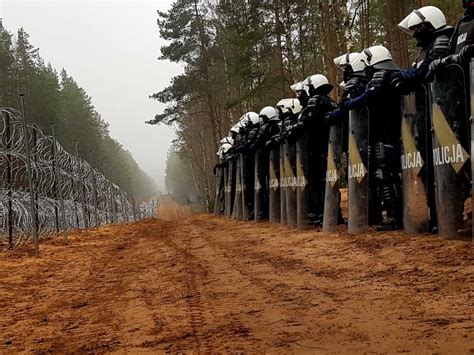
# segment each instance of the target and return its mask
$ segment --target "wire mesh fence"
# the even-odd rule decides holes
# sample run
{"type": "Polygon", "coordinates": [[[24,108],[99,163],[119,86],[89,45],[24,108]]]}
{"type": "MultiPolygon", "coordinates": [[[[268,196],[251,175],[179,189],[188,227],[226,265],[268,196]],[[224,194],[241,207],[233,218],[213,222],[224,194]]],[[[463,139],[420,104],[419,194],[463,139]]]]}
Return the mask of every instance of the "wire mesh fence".
{"type": "Polygon", "coordinates": [[[143,202],[137,205],[132,196],[128,196],[126,192],[107,178],[104,174],[80,157],[67,152],[57,141],[52,123],[52,135],[46,135],[38,127],[27,125],[22,114],[16,110],[8,108],[0,108],[0,250],[11,249],[20,244],[33,240],[37,251],[39,240],[62,232],[66,241],[69,229],[85,229],[111,223],[118,223],[153,217],[155,201],[143,202]]]}

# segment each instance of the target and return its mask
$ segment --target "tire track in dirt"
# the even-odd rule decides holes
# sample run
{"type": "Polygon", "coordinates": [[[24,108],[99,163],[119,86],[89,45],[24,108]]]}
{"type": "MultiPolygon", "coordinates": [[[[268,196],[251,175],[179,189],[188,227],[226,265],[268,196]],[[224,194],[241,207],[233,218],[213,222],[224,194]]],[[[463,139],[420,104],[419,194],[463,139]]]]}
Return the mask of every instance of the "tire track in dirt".
{"type": "MultiPolygon", "coordinates": [[[[202,339],[199,335],[199,330],[207,326],[203,312],[204,312],[201,299],[201,294],[198,287],[197,280],[205,271],[197,259],[183,247],[174,242],[168,235],[162,235],[162,241],[171,249],[177,253],[177,255],[184,264],[184,270],[186,274],[185,281],[185,294],[183,298],[186,302],[190,321],[190,326],[194,342],[195,350],[210,348],[210,344],[202,343],[202,339]],[[201,273],[199,275],[198,269],[201,273]]],[[[157,211],[157,215],[160,220],[167,221],[176,221],[192,214],[191,206],[181,206],[177,204],[171,196],[165,196],[161,200],[157,211]]],[[[176,224],[168,223],[168,228],[173,228],[176,224]]]]}
{"type": "MultiPolygon", "coordinates": [[[[240,318],[226,312],[224,319],[215,316],[213,310],[213,303],[216,299],[212,293],[204,292],[207,284],[218,288],[216,283],[222,280],[222,272],[214,269],[212,265],[214,261],[219,260],[219,264],[223,262],[221,255],[212,254],[206,246],[197,252],[193,246],[198,240],[190,229],[181,225],[174,231],[172,238],[164,238],[163,242],[169,247],[177,252],[180,257],[179,261],[183,262],[185,271],[184,282],[186,289],[184,297],[188,306],[189,320],[193,335],[193,343],[184,348],[180,345],[175,346],[176,350],[187,350],[191,347],[198,351],[209,351],[216,348],[220,336],[224,335],[240,342],[244,340],[246,344],[253,341],[248,327],[243,324],[240,318]]],[[[228,351],[241,350],[245,348],[227,344],[224,349],[228,351]]]]}
{"type": "Polygon", "coordinates": [[[199,330],[207,325],[203,312],[203,308],[201,300],[201,295],[197,283],[197,279],[198,277],[206,274],[200,263],[196,260],[192,254],[172,240],[169,236],[163,236],[162,241],[169,247],[176,252],[183,262],[186,275],[185,285],[186,291],[184,298],[187,304],[190,321],[190,325],[195,344],[194,343],[195,350],[211,349],[210,344],[206,343],[202,343],[202,339],[199,335],[199,330]]]}
{"type": "MultiPolygon", "coordinates": [[[[268,291],[265,287],[260,287],[260,292],[255,289],[256,284],[252,277],[233,266],[223,252],[209,243],[205,238],[201,238],[200,233],[194,229],[192,225],[183,224],[179,226],[179,231],[175,231],[173,240],[168,239],[166,243],[172,246],[182,254],[187,256],[188,264],[192,269],[188,271],[191,276],[191,287],[196,290],[206,284],[213,284],[213,288],[218,286],[226,276],[231,277],[234,284],[252,285],[252,297],[242,297],[242,301],[248,303],[250,307],[263,309],[265,305],[252,303],[259,295],[262,299],[270,297],[268,291]],[[212,263],[218,260],[220,270],[216,270],[212,263]],[[198,244],[199,248],[193,248],[193,244],[198,244]]],[[[208,311],[203,314],[203,307],[212,308],[216,299],[213,295],[206,292],[204,297],[199,292],[199,306],[196,305],[200,337],[206,340],[202,345],[201,349],[216,349],[216,339],[213,333],[217,328],[224,329],[226,335],[239,337],[240,341],[244,338],[246,345],[255,344],[253,349],[258,349],[260,345],[253,335],[251,320],[243,319],[242,315],[234,315],[231,309],[225,310],[224,324],[217,326],[222,320],[211,316],[208,311]],[[212,325],[208,319],[214,318],[212,325]],[[204,327],[200,327],[202,318],[204,327]]],[[[224,297],[236,294],[240,289],[231,287],[224,297]]],[[[283,298],[273,298],[264,302],[284,302],[283,298]]],[[[253,310],[249,310],[247,314],[254,315],[253,310]]],[[[229,286],[224,281],[223,287],[229,286]]],[[[236,350],[232,347],[225,350],[236,350]]],[[[285,318],[291,317],[288,313],[285,318]]],[[[193,304],[190,309],[195,309],[193,304]]]]}
{"type": "MultiPolygon", "coordinates": [[[[212,229],[212,221],[205,226],[200,221],[196,224],[204,229],[203,237],[212,249],[218,253],[227,256],[227,260],[234,268],[274,297],[276,301],[287,302],[289,296],[284,294],[285,289],[290,290],[290,285],[277,280],[270,279],[265,275],[262,277],[257,277],[255,271],[250,266],[265,264],[272,268],[271,274],[279,275],[286,274],[290,280],[294,273],[312,275],[319,277],[335,279],[338,273],[325,270],[317,271],[300,259],[277,255],[264,251],[258,251],[258,246],[253,239],[248,239],[238,238],[238,243],[227,242],[214,238],[210,237],[212,229]],[[244,269],[243,265],[249,266],[249,270],[244,269]]],[[[292,300],[302,307],[307,307],[307,300],[303,297],[295,297],[293,295],[292,300]]],[[[309,289],[313,292],[319,292],[325,296],[335,296],[334,292],[320,288],[321,289],[309,289]]]]}
{"type": "MultiPolygon", "coordinates": [[[[249,260],[241,253],[235,253],[235,248],[230,248],[209,236],[205,227],[202,231],[196,230],[194,220],[188,225],[183,222],[180,228],[185,236],[194,240],[200,240],[204,242],[206,247],[201,253],[211,260],[218,258],[222,267],[227,270],[234,270],[239,276],[241,282],[251,289],[255,297],[251,297],[246,301],[252,309],[248,311],[252,319],[246,323],[251,324],[247,327],[252,334],[259,328],[272,327],[277,333],[277,338],[265,345],[272,347],[290,349],[292,345],[296,344],[300,341],[305,339],[303,325],[297,320],[299,315],[307,309],[308,302],[290,293],[288,285],[254,276],[251,265],[246,265],[245,260],[249,260]],[[264,300],[263,304],[255,301],[259,297],[264,300]],[[257,320],[257,329],[253,330],[255,320],[257,320]],[[240,259],[244,262],[237,262],[233,259],[240,259]],[[262,312],[270,314],[261,317],[262,312]],[[275,315],[275,307],[277,310],[275,315]]],[[[296,348],[306,347],[301,342],[296,348]]],[[[314,346],[311,348],[322,350],[321,347],[314,346]]],[[[333,307],[326,308],[325,313],[333,307]]]]}

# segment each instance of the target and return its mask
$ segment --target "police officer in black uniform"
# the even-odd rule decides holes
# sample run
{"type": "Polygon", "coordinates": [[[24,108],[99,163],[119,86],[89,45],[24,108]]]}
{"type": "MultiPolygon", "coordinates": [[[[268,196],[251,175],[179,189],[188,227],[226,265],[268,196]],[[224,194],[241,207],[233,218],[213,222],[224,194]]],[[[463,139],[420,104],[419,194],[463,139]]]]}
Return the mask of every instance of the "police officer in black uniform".
{"type": "MultiPolygon", "coordinates": [[[[356,71],[355,73],[350,63],[361,54],[354,52],[342,55],[334,59],[334,62],[342,71],[343,82],[339,85],[342,89],[342,99],[355,98],[361,96],[365,91],[367,87],[367,80],[363,70],[356,71]]],[[[332,120],[330,111],[325,115],[329,126],[338,125],[341,120],[343,125],[342,144],[342,151],[348,152],[349,111],[345,111],[343,116],[337,120],[332,120]]],[[[338,225],[345,223],[340,206],[341,196],[339,196],[338,225]]]]}
{"type": "MultiPolygon", "coordinates": [[[[462,80],[445,80],[449,85],[449,87],[440,89],[445,89],[447,98],[446,102],[441,102],[440,105],[457,138],[466,151],[470,151],[469,144],[470,142],[468,122],[468,118],[472,115],[471,111],[470,86],[470,72],[469,67],[471,60],[474,55],[474,1],[470,0],[462,0],[462,4],[465,9],[464,17],[458,22],[451,38],[449,48],[449,55],[432,62],[429,67],[431,77],[435,74],[441,77],[459,77],[459,74],[449,72],[453,70],[457,71],[453,65],[458,65],[462,68],[464,79],[464,83],[460,82],[462,80]],[[457,99],[465,94],[464,101],[457,99]]],[[[467,198],[471,191],[471,169],[463,169],[461,173],[465,175],[461,180],[463,198],[467,198]]],[[[467,226],[458,232],[461,237],[464,233],[471,235],[472,223],[471,226],[467,226]]],[[[464,208],[461,205],[460,210],[464,208]]]]}
{"type": "Polygon", "coordinates": [[[426,6],[412,12],[398,25],[400,29],[409,34],[415,39],[420,50],[419,54],[412,68],[399,71],[391,84],[403,93],[415,92],[416,111],[415,120],[417,146],[425,162],[420,173],[422,178],[427,196],[429,211],[428,233],[437,233],[437,223],[434,181],[434,173],[432,149],[432,143],[430,137],[431,120],[429,114],[429,98],[428,93],[429,89],[427,77],[429,66],[433,61],[447,55],[449,48],[449,42],[454,28],[447,26],[445,15],[441,10],[433,6],[426,6]]]}
{"type": "Polygon", "coordinates": [[[455,63],[467,67],[474,54],[474,1],[470,0],[462,0],[463,7],[466,9],[463,17],[456,26],[451,38],[449,46],[449,55],[441,59],[437,59],[431,63],[429,68],[431,72],[435,72],[440,68],[455,63]]]}
{"type": "MultiPolygon", "coordinates": [[[[334,59],[334,63],[342,70],[343,82],[339,85],[342,89],[342,100],[359,97],[367,90],[367,79],[363,70],[355,72],[350,64],[361,54],[354,52],[352,53],[348,53],[334,59]]],[[[343,145],[344,143],[343,151],[347,151],[348,133],[348,126],[349,116],[346,110],[342,119],[344,126],[344,134],[343,145]]],[[[337,123],[337,121],[331,121],[331,115],[330,113],[326,116],[330,125],[337,123]]]]}
{"type": "Polygon", "coordinates": [[[280,130],[279,123],[280,121],[275,108],[268,106],[262,109],[259,115],[261,124],[257,134],[251,145],[251,151],[259,153],[255,155],[258,160],[258,168],[256,174],[260,183],[258,196],[260,197],[259,205],[260,205],[259,215],[256,216],[259,221],[268,219],[269,215],[269,150],[272,139],[280,134],[280,130]]]}
{"type": "Polygon", "coordinates": [[[308,218],[309,224],[316,226],[321,226],[323,222],[325,187],[329,133],[329,127],[328,123],[325,119],[325,115],[337,107],[336,103],[328,96],[333,89],[333,87],[325,76],[317,74],[307,78],[306,83],[308,96],[309,98],[306,106],[301,113],[297,123],[292,129],[298,133],[307,132],[309,137],[307,142],[308,156],[308,170],[307,175],[309,190],[309,195],[308,218]]]}
{"type": "Polygon", "coordinates": [[[254,220],[254,194],[255,176],[254,172],[255,164],[255,153],[254,144],[260,129],[261,121],[258,114],[254,112],[250,112],[246,114],[247,119],[243,121],[245,129],[245,134],[243,135],[243,139],[240,145],[236,150],[239,153],[243,153],[243,183],[245,187],[245,200],[247,207],[248,215],[243,218],[247,220],[254,220]]]}
{"type": "Polygon", "coordinates": [[[214,175],[216,175],[216,189],[216,193],[214,213],[218,215],[223,215],[225,211],[225,186],[226,184],[224,171],[228,168],[228,164],[227,157],[231,152],[234,141],[230,136],[224,138],[220,141],[221,145],[217,153],[219,161],[214,167],[214,175]]]}
{"type": "Polygon", "coordinates": [[[370,113],[370,126],[369,141],[371,152],[371,176],[375,189],[371,196],[374,206],[379,206],[381,210],[385,210],[387,218],[381,221],[377,228],[379,231],[396,230],[402,228],[403,224],[402,217],[400,166],[401,108],[401,98],[399,92],[390,85],[400,68],[393,61],[390,52],[384,46],[375,46],[364,50],[352,63],[352,67],[355,72],[364,69],[366,76],[369,81],[366,91],[357,98],[345,98],[339,103],[340,108],[334,111],[326,117],[330,120],[339,119],[345,116],[345,111],[367,107],[370,113]]]}

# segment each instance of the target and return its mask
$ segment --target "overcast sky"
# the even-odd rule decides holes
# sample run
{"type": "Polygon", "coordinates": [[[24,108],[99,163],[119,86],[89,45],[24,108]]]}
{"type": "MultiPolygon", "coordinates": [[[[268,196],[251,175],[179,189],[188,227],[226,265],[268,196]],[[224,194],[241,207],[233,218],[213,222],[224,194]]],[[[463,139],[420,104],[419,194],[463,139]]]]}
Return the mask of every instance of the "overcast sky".
{"type": "Polygon", "coordinates": [[[3,19],[4,27],[13,33],[21,26],[30,34],[32,44],[40,49],[41,56],[59,71],[64,67],[67,71],[87,92],[91,96],[96,109],[110,125],[111,135],[124,145],[133,155],[141,167],[154,178],[162,190],[167,151],[174,136],[173,129],[165,126],[148,126],[143,121],[150,119],[165,107],[156,101],[148,99],[149,95],[162,89],[170,83],[170,78],[182,72],[181,65],[156,60],[160,53],[159,49],[165,42],[159,38],[156,22],[156,10],[167,10],[173,0],[0,0],[0,15],[3,19]]]}

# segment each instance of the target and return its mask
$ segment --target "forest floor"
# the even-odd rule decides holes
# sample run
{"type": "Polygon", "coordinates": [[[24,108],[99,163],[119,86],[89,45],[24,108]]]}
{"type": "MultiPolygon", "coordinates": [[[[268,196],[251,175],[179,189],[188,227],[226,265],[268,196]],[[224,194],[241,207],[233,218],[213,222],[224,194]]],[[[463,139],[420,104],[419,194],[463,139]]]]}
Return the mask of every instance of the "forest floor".
{"type": "Polygon", "coordinates": [[[68,246],[58,238],[42,243],[40,258],[34,258],[27,247],[0,255],[0,353],[32,352],[36,353],[127,352],[235,351],[297,353],[393,353],[401,352],[474,354],[474,244],[424,236],[408,236],[401,233],[371,233],[354,237],[346,234],[327,235],[313,231],[301,232],[279,225],[246,223],[208,215],[183,216],[189,213],[175,213],[180,219],[172,220],[174,213],[161,211],[167,220],[150,220],[101,228],[72,234],[68,246]]]}

